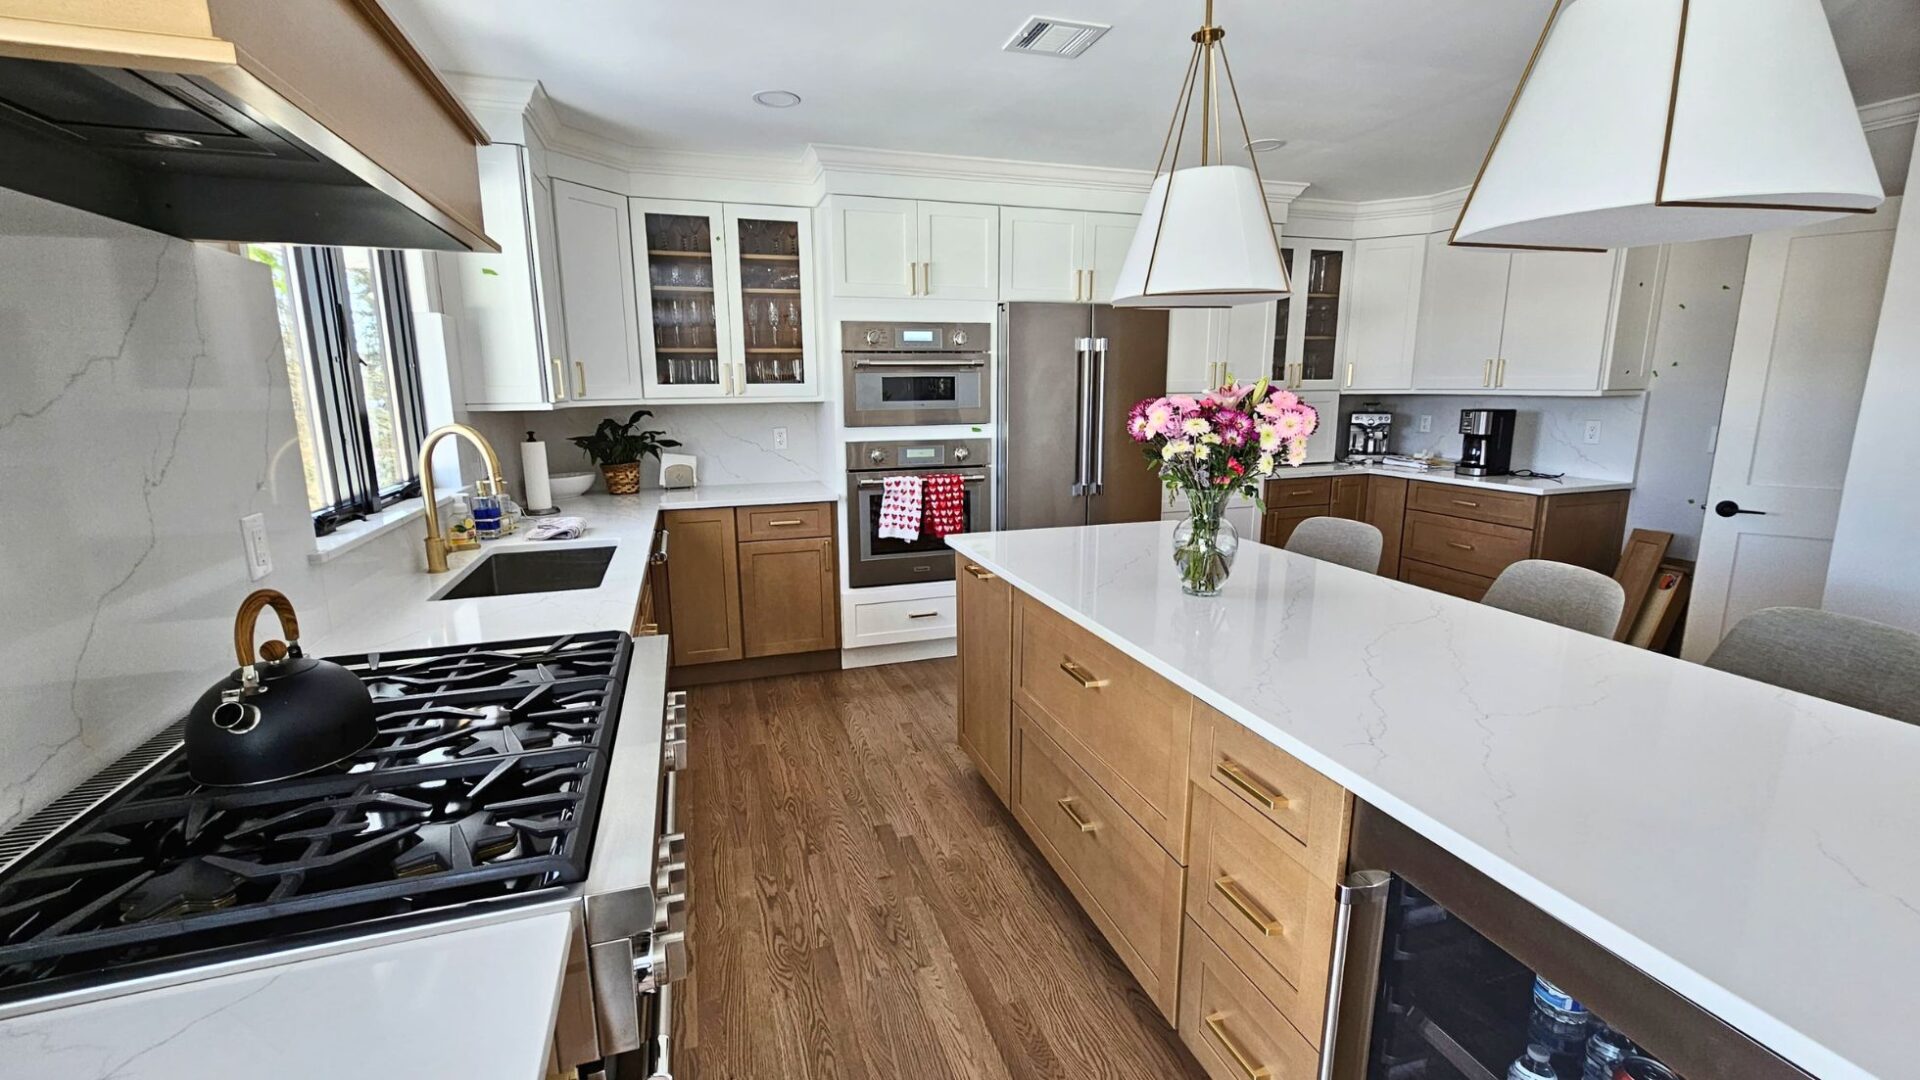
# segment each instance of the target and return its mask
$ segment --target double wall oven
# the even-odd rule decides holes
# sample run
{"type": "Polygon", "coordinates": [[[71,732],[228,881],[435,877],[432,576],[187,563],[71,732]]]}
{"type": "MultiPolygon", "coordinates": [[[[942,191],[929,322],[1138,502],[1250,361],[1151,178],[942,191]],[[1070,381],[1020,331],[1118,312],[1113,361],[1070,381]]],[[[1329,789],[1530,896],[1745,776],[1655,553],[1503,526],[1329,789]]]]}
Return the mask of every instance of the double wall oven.
{"type": "Polygon", "coordinates": [[[851,428],[916,425],[984,425],[990,421],[992,381],[989,324],[979,323],[907,323],[846,321],[841,324],[846,426],[851,428]]]}
{"type": "Polygon", "coordinates": [[[990,531],[994,493],[991,440],[866,441],[847,445],[847,535],[849,539],[849,585],[858,588],[954,579],[954,557],[944,540],[924,530],[916,541],[879,537],[884,480],[891,476],[957,475],[963,479],[965,532],[990,531]]]}

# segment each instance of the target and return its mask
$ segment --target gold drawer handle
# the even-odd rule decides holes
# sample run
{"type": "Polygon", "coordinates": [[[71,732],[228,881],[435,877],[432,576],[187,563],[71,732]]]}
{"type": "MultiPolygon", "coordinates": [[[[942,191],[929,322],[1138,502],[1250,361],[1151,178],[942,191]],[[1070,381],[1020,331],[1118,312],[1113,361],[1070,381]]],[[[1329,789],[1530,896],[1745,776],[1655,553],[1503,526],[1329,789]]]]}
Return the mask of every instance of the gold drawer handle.
{"type": "Polygon", "coordinates": [[[969,564],[965,568],[968,573],[978,580],[985,581],[996,580],[998,576],[977,565],[969,564]]]}
{"type": "Polygon", "coordinates": [[[1212,1035],[1226,1050],[1249,1080],[1268,1080],[1273,1074],[1270,1067],[1258,1064],[1250,1056],[1226,1030],[1224,1022],[1228,1013],[1212,1013],[1205,1018],[1204,1023],[1212,1035]]]}
{"type": "Polygon", "coordinates": [[[1091,690],[1105,687],[1110,684],[1108,680],[1095,678],[1071,660],[1063,660],[1060,665],[1060,669],[1072,678],[1084,689],[1091,690]]]}
{"type": "Polygon", "coordinates": [[[1447,541],[1447,546],[1455,549],[1469,552],[1475,550],[1474,545],[1455,541],[1447,541]]]}
{"type": "Polygon", "coordinates": [[[1451,500],[1453,505],[1471,508],[1477,508],[1481,505],[1478,502],[1458,499],[1451,500]]]}
{"type": "Polygon", "coordinates": [[[1289,492],[1289,496],[1302,496],[1311,495],[1315,493],[1313,489],[1299,489],[1289,492]]]}
{"type": "Polygon", "coordinates": [[[940,614],[937,610],[917,613],[910,613],[908,617],[915,620],[921,619],[934,618],[940,614]]]}
{"type": "Polygon", "coordinates": [[[802,519],[780,519],[766,522],[767,527],[794,527],[806,524],[802,519]]]}
{"type": "Polygon", "coordinates": [[[1222,876],[1214,882],[1215,889],[1264,936],[1272,937],[1282,933],[1282,924],[1259,907],[1251,898],[1247,897],[1231,876],[1222,876]]]}
{"type": "Polygon", "coordinates": [[[1074,807],[1072,797],[1057,799],[1057,803],[1081,833],[1091,833],[1097,830],[1098,824],[1083,817],[1074,807]]]}
{"type": "Polygon", "coordinates": [[[1249,774],[1237,763],[1230,760],[1224,760],[1215,765],[1215,773],[1240,790],[1253,800],[1270,810],[1275,810],[1289,801],[1281,794],[1270,789],[1249,774]]]}
{"type": "Polygon", "coordinates": [[[638,630],[638,636],[656,636],[660,633],[658,623],[642,623],[638,630]]]}

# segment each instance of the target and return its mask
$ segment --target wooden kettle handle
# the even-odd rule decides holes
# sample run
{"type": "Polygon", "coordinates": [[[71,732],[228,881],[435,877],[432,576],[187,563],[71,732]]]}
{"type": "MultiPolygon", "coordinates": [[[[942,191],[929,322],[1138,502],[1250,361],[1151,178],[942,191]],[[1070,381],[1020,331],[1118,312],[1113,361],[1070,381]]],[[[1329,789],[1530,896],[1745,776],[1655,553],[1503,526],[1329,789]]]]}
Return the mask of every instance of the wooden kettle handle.
{"type": "MultiPolygon", "coordinates": [[[[288,643],[297,642],[299,633],[296,613],[290,600],[278,590],[260,589],[247,596],[240,606],[236,618],[234,630],[234,646],[239,663],[243,668],[255,665],[254,638],[260,613],[269,606],[276,613],[283,635],[288,643]]],[[[273,651],[284,657],[285,648],[271,649],[277,643],[271,642],[261,652],[273,651]]]]}

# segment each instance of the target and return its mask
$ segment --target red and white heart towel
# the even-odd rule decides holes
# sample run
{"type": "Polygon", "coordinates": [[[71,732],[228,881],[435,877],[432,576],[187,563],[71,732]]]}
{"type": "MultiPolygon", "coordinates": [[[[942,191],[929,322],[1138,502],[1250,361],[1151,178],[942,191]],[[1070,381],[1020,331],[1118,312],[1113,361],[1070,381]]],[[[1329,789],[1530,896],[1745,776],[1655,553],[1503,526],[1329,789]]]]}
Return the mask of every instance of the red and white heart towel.
{"type": "Polygon", "coordinates": [[[965,477],[951,473],[928,476],[924,480],[925,523],[927,531],[934,537],[941,537],[965,531],[965,477]]]}
{"type": "Polygon", "coordinates": [[[883,479],[883,489],[877,535],[881,539],[896,539],[910,542],[919,540],[923,517],[922,480],[916,476],[888,476],[883,479]]]}

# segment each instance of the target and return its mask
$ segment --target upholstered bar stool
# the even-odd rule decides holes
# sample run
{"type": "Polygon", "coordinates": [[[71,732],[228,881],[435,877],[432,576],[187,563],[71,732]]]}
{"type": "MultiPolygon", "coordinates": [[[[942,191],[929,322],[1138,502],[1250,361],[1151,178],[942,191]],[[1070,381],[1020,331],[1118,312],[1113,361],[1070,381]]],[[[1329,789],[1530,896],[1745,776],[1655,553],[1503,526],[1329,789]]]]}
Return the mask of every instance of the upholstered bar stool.
{"type": "Polygon", "coordinates": [[[1615,633],[1626,601],[1622,587],[1610,577],[1581,567],[1545,560],[1524,560],[1509,565],[1491,585],[1482,600],[1484,604],[1610,639],[1615,633]]]}
{"type": "Polygon", "coordinates": [[[1814,609],[1778,607],[1759,610],[1741,620],[1707,659],[1707,666],[1907,722],[1920,724],[1920,634],[1868,620],[1814,609]]]}
{"type": "Polygon", "coordinates": [[[1300,522],[1284,546],[1285,550],[1312,558],[1335,563],[1371,574],[1378,572],[1383,546],[1383,537],[1379,529],[1367,523],[1331,517],[1315,517],[1300,522]]]}

